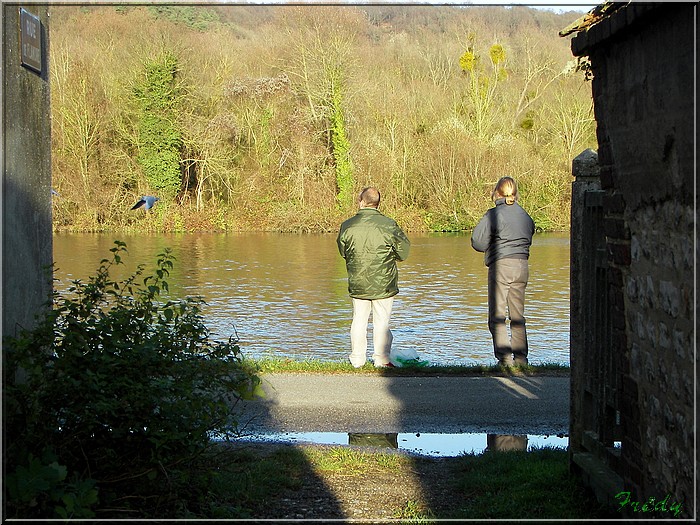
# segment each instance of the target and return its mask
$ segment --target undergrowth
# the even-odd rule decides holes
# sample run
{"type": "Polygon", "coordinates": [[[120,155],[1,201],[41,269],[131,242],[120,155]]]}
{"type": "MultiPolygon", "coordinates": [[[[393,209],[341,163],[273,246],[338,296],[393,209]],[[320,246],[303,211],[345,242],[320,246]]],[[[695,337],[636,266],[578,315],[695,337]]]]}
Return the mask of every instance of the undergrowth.
{"type": "Polygon", "coordinates": [[[159,254],[154,274],[145,276],[143,264],[125,281],[113,281],[109,270],[120,264],[127,251],[125,243],[116,240],[111,259],[103,259],[95,275],[86,282],[75,280],[65,292],[54,292],[34,328],[3,340],[3,427],[5,431],[3,465],[6,475],[3,491],[5,506],[3,518],[141,518],[175,516],[202,508],[214,476],[205,455],[212,445],[211,434],[228,440],[236,429],[236,401],[259,393],[257,371],[243,360],[236,340],[211,341],[200,311],[204,300],[197,298],[159,300],[168,290],[167,278],[175,260],[168,249],[159,254]]]}

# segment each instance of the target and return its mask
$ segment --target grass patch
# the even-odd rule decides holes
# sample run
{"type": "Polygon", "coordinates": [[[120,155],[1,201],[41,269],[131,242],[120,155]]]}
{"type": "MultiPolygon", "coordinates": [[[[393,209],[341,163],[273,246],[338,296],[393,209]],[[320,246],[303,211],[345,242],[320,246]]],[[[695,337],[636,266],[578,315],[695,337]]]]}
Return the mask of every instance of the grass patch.
{"type": "MultiPolygon", "coordinates": [[[[431,500],[429,494],[424,501],[406,500],[394,513],[395,518],[415,522],[429,523],[436,519],[561,519],[584,520],[616,517],[601,507],[569,469],[569,455],[565,449],[543,448],[530,451],[489,452],[441,459],[440,476],[448,478],[455,503],[448,510],[431,500]]],[[[221,455],[214,458],[212,467],[216,472],[215,482],[207,489],[208,504],[182,517],[197,518],[256,518],[266,509],[274,509],[276,498],[283,497],[305,507],[309,494],[304,489],[304,480],[313,472],[320,476],[329,475],[349,476],[356,480],[351,485],[361,484],[388,471],[415,475],[417,461],[433,461],[392,452],[356,450],[346,447],[284,447],[268,448],[225,448],[221,455]]],[[[436,480],[420,478],[427,495],[436,480]]]]}
{"type": "Polygon", "coordinates": [[[369,362],[360,368],[355,368],[347,361],[297,360],[286,358],[266,358],[256,359],[246,358],[247,361],[257,367],[261,373],[298,373],[321,374],[374,374],[392,376],[488,376],[499,375],[522,376],[545,375],[569,375],[570,367],[559,364],[547,364],[520,366],[504,369],[497,365],[476,365],[444,364],[419,367],[385,368],[376,368],[369,362]]]}
{"type": "Polygon", "coordinates": [[[436,518],[430,509],[426,509],[424,505],[418,502],[409,499],[395,514],[394,518],[413,523],[430,523],[436,518]]]}
{"type": "Polygon", "coordinates": [[[456,474],[455,479],[459,491],[464,494],[464,502],[453,517],[475,519],[511,519],[517,517],[526,517],[530,519],[573,519],[606,517],[603,509],[582,486],[579,480],[570,473],[568,454],[566,450],[544,448],[531,451],[488,452],[481,455],[466,455],[455,459],[456,474]]]}
{"type": "Polygon", "coordinates": [[[410,468],[411,461],[408,457],[397,454],[379,454],[362,451],[346,447],[317,448],[307,447],[305,453],[317,471],[340,472],[347,475],[366,473],[368,471],[392,470],[404,468],[410,468]]]}
{"type": "Polygon", "coordinates": [[[207,502],[199,509],[178,517],[196,518],[237,519],[255,517],[257,511],[278,494],[285,490],[298,490],[302,485],[308,459],[302,450],[296,448],[274,449],[268,454],[252,449],[238,449],[234,451],[224,447],[209,458],[214,475],[210,484],[204,492],[208,495],[207,502]]]}

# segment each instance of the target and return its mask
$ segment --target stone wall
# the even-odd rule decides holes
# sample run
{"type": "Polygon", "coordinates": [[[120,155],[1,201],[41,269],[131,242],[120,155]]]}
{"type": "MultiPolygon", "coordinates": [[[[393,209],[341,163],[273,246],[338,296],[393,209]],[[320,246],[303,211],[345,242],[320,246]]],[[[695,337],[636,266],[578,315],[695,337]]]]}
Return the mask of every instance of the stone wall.
{"type": "Polygon", "coordinates": [[[41,59],[40,72],[22,65],[20,46],[20,6],[2,4],[3,81],[2,88],[3,110],[2,255],[2,335],[16,335],[20,327],[31,328],[42,305],[46,303],[52,287],[52,276],[49,268],[52,263],[51,146],[51,133],[48,58],[48,10],[46,6],[28,5],[25,9],[40,18],[38,40],[41,44],[41,59]]]}
{"type": "MultiPolygon", "coordinates": [[[[593,75],[592,83],[597,131],[605,233],[609,261],[608,286],[612,326],[611,352],[619,353],[621,387],[619,405],[622,428],[621,462],[617,469],[632,500],[644,502],[653,497],[658,502],[667,496],[683,505],[683,517],[695,516],[695,386],[697,359],[695,352],[695,267],[696,243],[694,157],[696,150],[694,129],[696,5],[688,3],[644,4],[631,3],[572,39],[573,55],[589,57],[593,75]]],[[[628,505],[622,512],[640,518],[628,505]]]]}

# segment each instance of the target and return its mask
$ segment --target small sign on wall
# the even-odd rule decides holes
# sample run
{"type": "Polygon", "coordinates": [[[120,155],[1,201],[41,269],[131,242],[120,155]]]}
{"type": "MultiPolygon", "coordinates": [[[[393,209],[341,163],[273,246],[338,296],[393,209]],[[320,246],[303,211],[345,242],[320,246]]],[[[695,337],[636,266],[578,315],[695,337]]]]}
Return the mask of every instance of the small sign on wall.
{"type": "Polygon", "coordinates": [[[38,73],[42,73],[42,53],[41,30],[41,23],[39,17],[29,12],[23,8],[20,8],[20,39],[21,61],[22,66],[26,67],[38,73]]]}

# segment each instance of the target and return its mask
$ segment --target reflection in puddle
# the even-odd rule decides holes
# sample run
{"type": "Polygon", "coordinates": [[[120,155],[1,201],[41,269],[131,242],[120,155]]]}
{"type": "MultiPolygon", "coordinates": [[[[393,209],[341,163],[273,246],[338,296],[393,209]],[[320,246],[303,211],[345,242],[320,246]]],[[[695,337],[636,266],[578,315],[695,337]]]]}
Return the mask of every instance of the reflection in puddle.
{"type": "Polygon", "coordinates": [[[434,457],[453,457],[469,453],[478,454],[488,451],[529,450],[540,448],[568,448],[568,436],[540,435],[510,435],[475,433],[449,434],[433,433],[346,433],[324,432],[286,432],[270,434],[249,435],[239,438],[238,441],[291,443],[329,445],[341,445],[398,449],[403,452],[434,457]]]}

